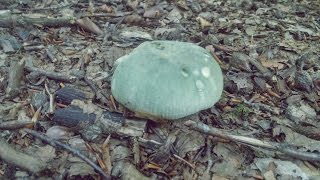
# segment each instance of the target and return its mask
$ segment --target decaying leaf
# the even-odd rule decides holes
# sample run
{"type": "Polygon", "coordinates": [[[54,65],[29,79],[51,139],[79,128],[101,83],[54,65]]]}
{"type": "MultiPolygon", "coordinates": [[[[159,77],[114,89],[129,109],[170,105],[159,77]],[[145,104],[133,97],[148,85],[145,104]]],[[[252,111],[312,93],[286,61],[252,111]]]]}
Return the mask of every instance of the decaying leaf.
{"type": "Polygon", "coordinates": [[[256,160],[255,164],[258,168],[264,175],[267,171],[271,170],[275,176],[275,177],[279,178],[284,177],[282,178],[297,179],[308,180],[309,178],[307,174],[295,164],[289,161],[284,161],[268,158],[262,158],[256,160]]]}
{"type": "Polygon", "coordinates": [[[283,69],[285,67],[285,63],[288,61],[285,59],[275,59],[269,60],[265,58],[261,58],[260,61],[263,66],[269,68],[283,69]]]}

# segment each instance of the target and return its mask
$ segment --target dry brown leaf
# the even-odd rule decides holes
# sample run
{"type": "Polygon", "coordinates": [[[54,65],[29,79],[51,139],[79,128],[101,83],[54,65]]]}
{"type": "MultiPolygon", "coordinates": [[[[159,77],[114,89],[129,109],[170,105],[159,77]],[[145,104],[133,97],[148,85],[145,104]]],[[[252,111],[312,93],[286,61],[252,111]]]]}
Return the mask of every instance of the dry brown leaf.
{"type": "Polygon", "coordinates": [[[272,59],[272,60],[265,58],[261,58],[260,61],[262,65],[263,66],[269,68],[273,68],[282,69],[285,67],[285,63],[288,61],[285,59],[272,59]]]}
{"type": "Polygon", "coordinates": [[[201,17],[197,17],[196,20],[200,23],[201,29],[203,29],[207,27],[212,27],[210,26],[214,25],[205,19],[201,17]]]}

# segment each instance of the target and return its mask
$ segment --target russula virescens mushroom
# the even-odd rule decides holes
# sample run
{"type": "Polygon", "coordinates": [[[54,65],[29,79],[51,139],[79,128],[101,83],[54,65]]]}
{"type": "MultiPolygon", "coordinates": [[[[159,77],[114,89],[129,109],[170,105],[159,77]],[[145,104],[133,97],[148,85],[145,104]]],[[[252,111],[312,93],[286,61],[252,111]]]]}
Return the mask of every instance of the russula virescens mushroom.
{"type": "Polygon", "coordinates": [[[114,72],[111,83],[111,90],[114,98],[124,106],[142,116],[154,119],[163,119],[172,120],[181,118],[211,107],[219,100],[223,90],[223,76],[220,67],[208,51],[194,44],[185,42],[167,41],[149,41],[141,44],[130,53],[116,60],[118,64],[114,72]]]}

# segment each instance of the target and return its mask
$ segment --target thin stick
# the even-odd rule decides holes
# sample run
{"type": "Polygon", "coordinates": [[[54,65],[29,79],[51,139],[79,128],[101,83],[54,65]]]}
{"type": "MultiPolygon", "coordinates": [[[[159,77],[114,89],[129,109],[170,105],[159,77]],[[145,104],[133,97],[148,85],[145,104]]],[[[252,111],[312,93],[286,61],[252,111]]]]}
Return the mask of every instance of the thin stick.
{"type": "Polygon", "coordinates": [[[76,156],[78,157],[87,163],[93,168],[101,175],[103,176],[103,178],[108,180],[112,178],[108,175],[98,166],[88,158],[77,150],[67,145],[56,140],[50,138],[33,130],[25,128],[23,130],[29,134],[30,134],[39,139],[45,142],[54,147],[59,147],[64,149],[76,156]]]}
{"type": "Polygon", "coordinates": [[[14,130],[23,128],[27,126],[33,125],[34,123],[32,121],[28,120],[11,120],[13,121],[1,122],[0,125],[0,130],[14,130]]]}
{"type": "Polygon", "coordinates": [[[282,145],[282,144],[266,142],[256,139],[243,136],[238,136],[230,134],[226,132],[224,132],[216,128],[210,127],[207,125],[201,122],[196,122],[189,120],[185,122],[185,125],[193,129],[202,133],[215,136],[233,141],[251,146],[263,148],[270,150],[277,151],[281,152],[289,156],[299,159],[309,161],[320,161],[320,154],[304,152],[302,152],[291,149],[287,146],[282,145]]]}
{"type": "Polygon", "coordinates": [[[42,69],[38,68],[28,65],[27,66],[26,64],[25,69],[30,72],[35,72],[40,74],[41,75],[48,77],[50,79],[62,81],[67,82],[73,82],[77,79],[76,78],[75,76],[71,76],[66,74],[62,74],[60,73],[47,71],[42,69]]]}
{"type": "Polygon", "coordinates": [[[49,101],[50,99],[49,103],[50,101],[49,106],[49,114],[53,114],[54,112],[54,101],[55,97],[54,99],[54,94],[50,92],[49,88],[46,82],[45,84],[45,89],[48,95],[49,95],[49,101]]]}
{"type": "Polygon", "coordinates": [[[195,169],[195,165],[192,164],[186,160],[176,154],[173,154],[174,157],[180,160],[186,164],[193,169],[195,169]]]}
{"type": "Polygon", "coordinates": [[[84,76],[84,80],[94,92],[96,96],[96,98],[100,100],[102,103],[106,103],[108,101],[106,96],[100,91],[92,81],[87,78],[87,76],[84,76]]]}

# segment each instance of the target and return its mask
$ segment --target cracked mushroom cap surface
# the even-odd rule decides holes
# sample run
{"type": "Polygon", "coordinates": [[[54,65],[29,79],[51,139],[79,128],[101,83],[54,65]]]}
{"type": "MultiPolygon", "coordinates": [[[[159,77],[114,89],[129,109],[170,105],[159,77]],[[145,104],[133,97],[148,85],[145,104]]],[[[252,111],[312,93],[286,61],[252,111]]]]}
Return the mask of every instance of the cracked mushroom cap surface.
{"type": "Polygon", "coordinates": [[[118,64],[114,72],[111,83],[111,91],[114,98],[125,107],[139,114],[143,114],[147,117],[154,117],[158,119],[163,119],[172,120],[181,118],[211,107],[220,99],[223,89],[223,77],[221,69],[219,65],[207,50],[192,43],[172,41],[149,41],[141,44],[130,53],[116,60],[118,64]]]}

